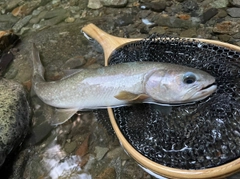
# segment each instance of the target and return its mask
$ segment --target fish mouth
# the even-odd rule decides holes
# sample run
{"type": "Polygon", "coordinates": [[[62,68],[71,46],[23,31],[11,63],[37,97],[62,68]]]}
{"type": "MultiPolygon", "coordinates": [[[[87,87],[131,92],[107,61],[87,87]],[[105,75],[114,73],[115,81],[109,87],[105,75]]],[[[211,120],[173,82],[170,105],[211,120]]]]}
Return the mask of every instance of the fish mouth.
{"type": "Polygon", "coordinates": [[[216,83],[215,82],[213,83],[208,85],[200,89],[202,90],[209,89],[207,88],[217,87],[216,83]]]}
{"type": "Polygon", "coordinates": [[[213,83],[212,83],[208,85],[203,87],[194,95],[193,96],[197,101],[201,100],[211,95],[217,88],[217,86],[215,82],[213,83]]]}
{"type": "Polygon", "coordinates": [[[217,86],[215,82],[212,83],[208,85],[200,87],[198,91],[191,96],[191,100],[194,101],[199,101],[203,99],[204,99],[212,94],[217,88],[217,86]]]}

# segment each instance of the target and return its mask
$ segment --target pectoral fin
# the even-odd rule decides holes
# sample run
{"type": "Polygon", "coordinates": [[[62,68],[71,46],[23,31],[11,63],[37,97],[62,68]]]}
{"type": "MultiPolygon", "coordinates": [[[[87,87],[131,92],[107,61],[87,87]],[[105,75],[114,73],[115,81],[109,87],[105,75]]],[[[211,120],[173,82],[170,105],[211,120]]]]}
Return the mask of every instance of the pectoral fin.
{"type": "Polygon", "coordinates": [[[115,96],[114,97],[120,100],[131,101],[135,101],[139,100],[141,101],[149,97],[148,95],[144,94],[136,94],[126,91],[121,91],[120,93],[115,96]]]}
{"type": "Polygon", "coordinates": [[[51,125],[60,125],[64,123],[74,115],[78,110],[76,109],[55,109],[54,114],[51,125]]]}

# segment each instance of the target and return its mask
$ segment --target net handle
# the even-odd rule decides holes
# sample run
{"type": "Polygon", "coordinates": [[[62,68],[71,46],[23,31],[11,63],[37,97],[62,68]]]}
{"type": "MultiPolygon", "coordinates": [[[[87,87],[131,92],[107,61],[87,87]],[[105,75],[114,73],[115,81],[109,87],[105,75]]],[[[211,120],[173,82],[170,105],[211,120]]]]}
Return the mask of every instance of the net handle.
{"type": "Polygon", "coordinates": [[[113,36],[105,32],[93,24],[91,23],[82,28],[82,32],[86,33],[88,35],[99,43],[102,47],[104,51],[105,66],[109,65],[108,64],[108,60],[113,51],[118,48],[129,42],[137,41],[141,40],[140,38],[136,39],[126,38],[122,38],[113,36]]]}

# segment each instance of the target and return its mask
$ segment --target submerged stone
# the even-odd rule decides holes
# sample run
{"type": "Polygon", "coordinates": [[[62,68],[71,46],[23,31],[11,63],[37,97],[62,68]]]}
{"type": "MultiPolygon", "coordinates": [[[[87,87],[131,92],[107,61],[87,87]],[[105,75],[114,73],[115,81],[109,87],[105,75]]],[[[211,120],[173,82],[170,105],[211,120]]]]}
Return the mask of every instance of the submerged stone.
{"type": "Polygon", "coordinates": [[[26,94],[22,85],[16,82],[4,79],[0,79],[0,167],[4,162],[7,155],[19,146],[23,140],[27,133],[30,122],[31,110],[27,98],[26,94]]]}
{"type": "Polygon", "coordinates": [[[100,2],[101,2],[103,6],[116,7],[125,7],[127,5],[128,1],[129,0],[100,0],[100,2]]]}
{"type": "Polygon", "coordinates": [[[235,18],[240,17],[240,8],[230,8],[228,9],[227,10],[227,11],[230,16],[235,18]]]}
{"type": "Polygon", "coordinates": [[[89,0],[87,7],[91,9],[99,9],[103,6],[100,1],[101,0],[89,0]]]}

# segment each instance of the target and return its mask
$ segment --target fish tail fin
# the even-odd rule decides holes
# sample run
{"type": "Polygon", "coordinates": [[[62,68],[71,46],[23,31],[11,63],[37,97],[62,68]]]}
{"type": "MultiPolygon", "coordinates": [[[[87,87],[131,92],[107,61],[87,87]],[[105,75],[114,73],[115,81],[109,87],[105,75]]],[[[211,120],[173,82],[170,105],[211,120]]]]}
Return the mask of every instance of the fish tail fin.
{"type": "Polygon", "coordinates": [[[35,44],[33,42],[32,47],[32,53],[33,69],[33,78],[34,82],[39,81],[45,81],[44,76],[44,75],[45,70],[42,64],[40,59],[39,52],[35,44]]]}

